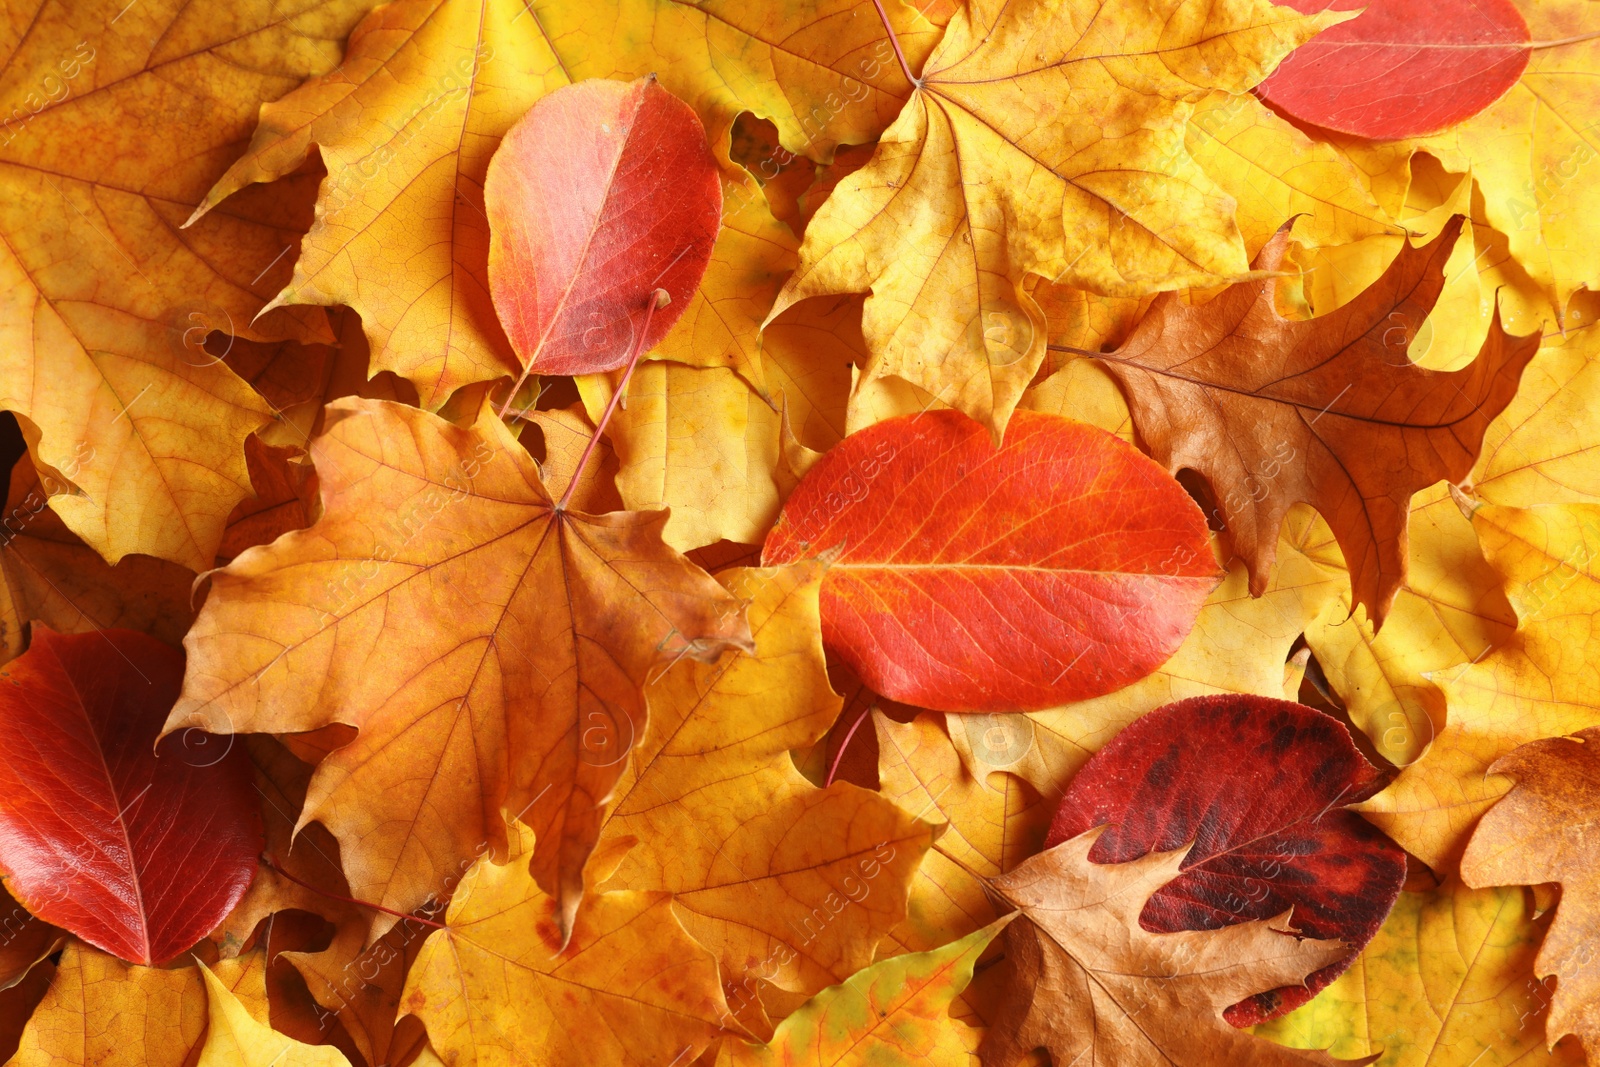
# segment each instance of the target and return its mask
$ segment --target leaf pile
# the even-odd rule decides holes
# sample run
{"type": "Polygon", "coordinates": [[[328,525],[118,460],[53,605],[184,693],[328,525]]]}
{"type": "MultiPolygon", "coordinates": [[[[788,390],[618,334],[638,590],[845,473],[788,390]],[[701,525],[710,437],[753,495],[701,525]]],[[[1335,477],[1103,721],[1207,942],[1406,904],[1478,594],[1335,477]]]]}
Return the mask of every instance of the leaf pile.
{"type": "Polygon", "coordinates": [[[1355,1064],[1516,1067],[1600,1058],[1600,633],[1599,14],[1590,0],[767,0],[0,0],[0,451],[9,479],[0,549],[0,1059],[23,1066],[662,1067],[1355,1064]]]}

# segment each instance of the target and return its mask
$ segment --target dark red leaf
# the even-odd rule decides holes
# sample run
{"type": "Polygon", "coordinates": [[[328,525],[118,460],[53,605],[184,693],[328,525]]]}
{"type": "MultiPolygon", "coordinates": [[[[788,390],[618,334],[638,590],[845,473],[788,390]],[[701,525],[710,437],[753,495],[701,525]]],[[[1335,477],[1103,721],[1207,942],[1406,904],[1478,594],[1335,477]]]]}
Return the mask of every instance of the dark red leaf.
{"type": "Polygon", "coordinates": [[[1385,783],[1382,774],[1358,751],[1343,723],[1304,705],[1256,696],[1221,695],[1194,698],[1167,705],[1139,718],[1090,759],[1074,777],[1055,816],[1044,846],[1051,847],[1094,827],[1109,824],[1088,856],[1095,863],[1120,863],[1194,842],[1183,864],[1184,873],[1153,895],[1142,910],[1141,925],[1152,931],[1206,930],[1276,916],[1293,908],[1293,924],[1307,937],[1342,940],[1354,947],[1351,956],[1312,975],[1305,985],[1266,992],[1230,1008],[1225,1017],[1241,1028],[1284,1013],[1306,1001],[1344,971],[1389,915],[1406,875],[1406,854],[1380,831],[1344,806],[1368,797],[1385,783]]]}
{"type": "Polygon", "coordinates": [[[178,694],[185,665],[182,653],[149,636],[125,629],[61,636],[35,623],[30,650],[0,669],[0,729],[7,740],[0,748],[0,865],[12,893],[31,913],[129,961],[146,964],[166,961],[196,943],[223,919],[248,888],[264,840],[246,757],[232,739],[193,732],[175,734],[155,744],[178,694]]]}
{"type": "Polygon", "coordinates": [[[1528,61],[1530,36],[1525,20],[1509,0],[1281,0],[1301,13],[1364,10],[1359,17],[1331,28],[1294,52],[1257,90],[1268,102],[1306,123],[1371,139],[1393,139],[1437,133],[1487,108],[1518,81],[1528,61]]]}
{"type": "Polygon", "coordinates": [[[1062,417],[1023,411],[1013,415],[999,450],[984,426],[953,410],[887,420],[850,436],[821,459],[792,494],[763,548],[768,566],[836,550],[820,593],[824,641],[876,692],[903,703],[943,711],[987,711],[1041,708],[1111,692],[1149,673],[1178,649],[1218,576],[1204,517],[1179,484],[1154,462],[1110,433],[1062,417]]]}
{"type": "Polygon", "coordinates": [[[580,374],[614,369],[627,363],[655,288],[665,289],[672,301],[650,318],[643,349],[662,338],[686,308],[706,269],[722,216],[720,174],[699,119],[692,110],[649,77],[632,82],[591,80],[564,87],[543,97],[508,132],[491,160],[485,183],[485,208],[491,224],[490,285],[496,312],[524,366],[543,374],[580,374]]]}

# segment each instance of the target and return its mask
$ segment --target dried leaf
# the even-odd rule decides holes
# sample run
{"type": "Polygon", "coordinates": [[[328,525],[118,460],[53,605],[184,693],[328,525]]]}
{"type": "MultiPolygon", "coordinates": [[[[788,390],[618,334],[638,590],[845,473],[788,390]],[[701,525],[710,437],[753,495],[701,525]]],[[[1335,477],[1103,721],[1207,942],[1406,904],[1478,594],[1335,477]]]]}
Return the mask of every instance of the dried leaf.
{"type": "MultiPolygon", "coordinates": [[[[1538,349],[1538,336],[1510,337],[1495,323],[1476,361],[1451,374],[1418,368],[1404,354],[1444,284],[1443,263],[1461,227],[1457,218],[1429,245],[1404,247],[1380,280],[1345,307],[1308,322],[1287,321],[1271,306],[1271,279],[1237,285],[1202,307],[1186,308],[1169,295],[1160,296],[1124,346],[1101,360],[1127,392],[1137,426],[1157,459],[1173,471],[1192,467],[1208,478],[1237,550],[1250,566],[1252,593],[1267,589],[1282,518],[1293,502],[1311,501],[1332,526],[1349,568],[1355,598],[1380,625],[1405,578],[1407,519],[1411,495],[1442,478],[1461,480],[1472,467],[1488,424],[1510,402],[1523,369],[1538,349]]],[[[1262,270],[1276,270],[1288,241],[1286,229],[1269,242],[1255,263],[1262,270]]]]}
{"type": "MultiPolygon", "coordinates": [[[[307,731],[342,722],[360,730],[358,738],[320,761],[299,824],[320,820],[338,837],[353,896],[405,913],[426,902],[465,861],[506,847],[504,813],[547,832],[532,860],[537,876],[554,891],[569,924],[581,893],[581,872],[632,741],[643,732],[642,684],[652,665],[675,654],[707,656],[748,641],[736,604],[714,582],[659,542],[663,514],[618,513],[600,517],[555,510],[530,457],[486,408],[469,427],[457,427],[423,411],[387,402],[344,399],[330,405],[329,429],[315,444],[325,512],[317,525],[246,553],[212,576],[212,592],[187,640],[190,668],[167,730],[204,725],[217,733],[307,731]]],[[[378,913],[373,935],[386,931],[394,918],[378,913]]]]}
{"type": "Polygon", "coordinates": [[[1139,914],[1148,897],[1179,874],[1182,852],[1155,853],[1128,863],[1099,866],[1087,858],[1099,835],[1092,831],[1051,848],[990,883],[1022,916],[1006,928],[1005,948],[1012,974],[1011,991],[978,1050],[985,1067],[1008,1067],[1035,1047],[1046,1047],[1057,1064],[1083,1059],[1112,1066],[1178,1061],[1194,1065],[1367,1063],[1277,1047],[1233,1028],[1223,1018],[1223,1009],[1260,992],[1293,983],[1349,953],[1348,947],[1337,941],[1302,940],[1289,936],[1291,914],[1204,931],[1152,934],[1140,927],[1139,914]]]}
{"type": "Polygon", "coordinates": [[[1191,99],[1208,90],[1242,92],[1260,80],[1284,55],[1339,16],[1302,17],[1258,0],[1234,0],[1193,9],[1174,0],[1151,4],[1111,0],[979,0],[955,15],[920,75],[917,91],[881,139],[871,162],[841,183],[807,226],[798,268],[774,306],[774,315],[806,296],[868,291],[863,328],[873,357],[865,369],[868,380],[897,376],[983,422],[997,438],[1043,358],[1045,327],[1039,307],[1022,289],[1029,273],[1097,292],[1125,295],[1225,281],[1246,273],[1247,263],[1228,199],[1209,181],[1182,144],[1191,99]]]}

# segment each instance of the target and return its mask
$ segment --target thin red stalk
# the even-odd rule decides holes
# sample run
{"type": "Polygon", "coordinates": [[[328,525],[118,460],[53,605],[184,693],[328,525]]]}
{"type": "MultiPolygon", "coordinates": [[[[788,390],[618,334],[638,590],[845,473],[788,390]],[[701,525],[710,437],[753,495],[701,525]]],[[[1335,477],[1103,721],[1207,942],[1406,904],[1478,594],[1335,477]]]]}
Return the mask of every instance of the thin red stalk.
{"type": "Polygon", "coordinates": [[[567,488],[556,507],[557,512],[565,510],[587,464],[603,432],[625,392],[632,375],[642,354],[651,321],[657,308],[665,305],[668,295],[665,290],[656,289],[647,307],[645,318],[623,376],[602,415],[590,440],[580,458],[567,488]]]}
{"type": "Polygon", "coordinates": [[[328,892],[302,880],[275,864],[269,857],[262,856],[259,861],[269,869],[302,887],[322,897],[378,911],[439,929],[448,929],[447,925],[367,901],[328,892]]]}
{"type": "Polygon", "coordinates": [[[923,86],[921,80],[914,76],[881,0],[872,0],[875,7],[885,28],[894,51],[904,75],[913,88],[919,89],[923,86]]]}
{"type": "Polygon", "coordinates": [[[824,788],[832,785],[839,767],[850,742],[861,725],[870,714],[875,706],[875,702],[863,710],[863,711],[849,729],[835,755],[824,781],[824,788]]]}

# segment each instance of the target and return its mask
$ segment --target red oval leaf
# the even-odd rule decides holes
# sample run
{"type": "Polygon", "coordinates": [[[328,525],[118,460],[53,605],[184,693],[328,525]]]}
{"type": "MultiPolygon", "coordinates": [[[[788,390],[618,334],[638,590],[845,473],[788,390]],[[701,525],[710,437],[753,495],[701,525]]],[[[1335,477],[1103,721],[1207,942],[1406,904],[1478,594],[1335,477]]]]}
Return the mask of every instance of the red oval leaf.
{"type": "Polygon", "coordinates": [[[1309,976],[1306,985],[1271,990],[1229,1008],[1224,1017],[1241,1028],[1280,1015],[1305,1002],[1345,970],[1381,926],[1397,898],[1407,870],[1404,852],[1375,827],[1344,806],[1368,797],[1385,783],[1382,775],[1357,749],[1343,723],[1301,704],[1255,696],[1221,695],[1187,699],[1153,710],[1125,728],[1080,769],[1064,795],[1045,842],[1046,849],[1099,825],[1110,824],[1088,855],[1093,863],[1121,863],[1193,842],[1180,875],[1149,898],[1140,924],[1151,931],[1205,930],[1277,916],[1293,908],[1293,924],[1308,937],[1344,940],[1354,949],[1348,957],[1309,976]]]}
{"type": "Polygon", "coordinates": [[[696,113],[649,77],[632,82],[592,80],[566,86],[540,99],[508,132],[489,164],[483,195],[492,233],[489,255],[490,288],[497,314],[525,367],[544,374],[578,374],[613,370],[627,362],[655,289],[665,289],[672,301],[650,318],[642,349],[655,344],[681,315],[704,274],[721,221],[721,176],[696,113]]]}
{"type": "Polygon", "coordinates": [[[1267,101],[1298,119],[1325,128],[1373,139],[1393,139],[1437,133],[1466,119],[1492,104],[1518,81],[1528,61],[1530,36],[1525,20],[1509,0],[1315,0],[1281,0],[1301,13],[1366,9],[1358,17],[1327,30],[1295,51],[1257,90],[1267,101]]]}
{"type": "Polygon", "coordinates": [[[887,420],[849,437],[820,460],[793,493],[764,545],[763,561],[770,566],[833,550],[838,553],[821,585],[823,638],[877,693],[909,704],[942,711],[992,711],[1046,707],[1107,693],[1146,675],[1177,650],[1218,576],[1203,515],[1179,484],[1152,460],[1107,432],[1057,416],[1018,411],[997,450],[986,427],[955,411],[939,411],[887,420]]]}
{"type": "Polygon", "coordinates": [[[0,728],[8,742],[0,748],[0,865],[10,890],[29,912],[131,962],[150,964],[171,959],[212,931],[240,899],[251,881],[264,837],[251,788],[250,763],[229,737],[178,733],[155,745],[181,687],[183,654],[150,636],[123,629],[61,636],[35,623],[30,650],[0,670],[0,728]]]}

